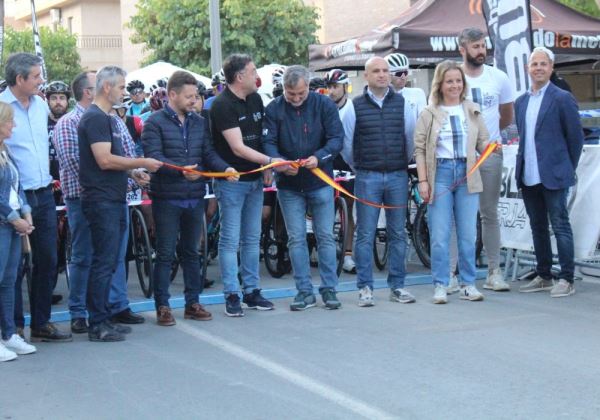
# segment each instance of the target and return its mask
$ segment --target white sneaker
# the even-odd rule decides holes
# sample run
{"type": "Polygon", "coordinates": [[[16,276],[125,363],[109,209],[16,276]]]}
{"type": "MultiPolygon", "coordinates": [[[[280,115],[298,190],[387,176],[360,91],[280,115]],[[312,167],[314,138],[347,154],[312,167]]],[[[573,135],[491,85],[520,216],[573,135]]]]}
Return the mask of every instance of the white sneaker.
{"type": "Polygon", "coordinates": [[[350,273],[355,274],[356,272],[356,266],[354,261],[351,255],[345,255],[343,265],[343,271],[347,273],[350,273]]]}
{"type": "Polygon", "coordinates": [[[3,345],[0,342],[0,362],[4,362],[13,360],[17,358],[17,354],[14,352],[8,349],[3,345]]]}
{"type": "Polygon", "coordinates": [[[510,286],[504,279],[500,268],[497,268],[490,271],[487,276],[486,280],[483,285],[483,288],[486,289],[496,291],[510,291],[510,286]]]}
{"type": "Polygon", "coordinates": [[[570,283],[563,279],[560,279],[558,283],[551,289],[550,293],[552,298],[564,297],[569,296],[575,293],[575,289],[573,283],[570,283]]]}
{"type": "Polygon", "coordinates": [[[440,284],[439,284],[435,286],[433,299],[433,303],[436,304],[443,304],[447,303],[447,292],[446,287],[440,284]]]}
{"type": "Polygon", "coordinates": [[[452,274],[450,278],[449,283],[446,289],[447,294],[452,294],[458,292],[460,289],[458,279],[456,275],[452,274]]]}
{"type": "Polygon", "coordinates": [[[462,299],[472,301],[480,301],[484,299],[484,297],[482,293],[478,291],[478,289],[474,286],[476,285],[469,285],[461,288],[459,297],[462,299]]]}
{"type": "Polygon", "coordinates": [[[36,347],[28,343],[22,338],[18,334],[13,334],[10,339],[6,341],[2,340],[3,345],[8,349],[14,352],[19,355],[23,355],[30,354],[36,352],[36,347]]]}
{"type": "Polygon", "coordinates": [[[368,285],[360,289],[359,290],[358,307],[367,307],[374,306],[374,300],[371,288],[368,285]]]}

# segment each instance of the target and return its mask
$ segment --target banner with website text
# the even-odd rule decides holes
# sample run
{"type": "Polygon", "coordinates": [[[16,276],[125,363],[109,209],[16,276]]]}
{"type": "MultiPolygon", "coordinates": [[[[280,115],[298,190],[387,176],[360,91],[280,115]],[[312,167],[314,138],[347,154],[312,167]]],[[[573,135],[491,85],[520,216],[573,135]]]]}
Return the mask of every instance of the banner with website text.
{"type": "MultiPolygon", "coordinates": [[[[570,189],[567,201],[571,224],[573,230],[575,249],[575,258],[584,259],[595,256],[598,240],[600,236],[600,214],[597,210],[600,206],[600,146],[591,145],[584,147],[577,170],[577,184],[570,189]]],[[[521,195],[517,188],[514,174],[518,145],[503,147],[504,161],[501,192],[498,208],[502,247],[530,251],[534,251],[529,219],[527,215],[521,195]]],[[[556,255],[556,245],[554,237],[551,232],[553,251],[556,255]]]]}

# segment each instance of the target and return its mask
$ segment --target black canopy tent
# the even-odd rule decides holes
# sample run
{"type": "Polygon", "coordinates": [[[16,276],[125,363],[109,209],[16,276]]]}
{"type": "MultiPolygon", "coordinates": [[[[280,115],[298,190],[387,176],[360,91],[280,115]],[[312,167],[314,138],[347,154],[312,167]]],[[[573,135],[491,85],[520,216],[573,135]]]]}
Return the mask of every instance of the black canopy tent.
{"type": "MultiPolygon", "coordinates": [[[[334,68],[357,69],[363,68],[366,60],[373,56],[383,56],[393,52],[401,52],[410,57],[413,65],[431,64],[443,59],[459,57],[457,35],[465,27],[478,27],[487,33],[486,22],[482,12],[482,0],[420,0],[399,16],[364,35],[337,43],[309,45],[309,66],[312,71],[319,71],[334,68]]],[[[600,56],[600,20],[585,15],[571,9],[554,0],[531,0],[531,13],[533,46],[547,46],[557,55],[556,63],[566,62],[598,60],[600,56]]]]}

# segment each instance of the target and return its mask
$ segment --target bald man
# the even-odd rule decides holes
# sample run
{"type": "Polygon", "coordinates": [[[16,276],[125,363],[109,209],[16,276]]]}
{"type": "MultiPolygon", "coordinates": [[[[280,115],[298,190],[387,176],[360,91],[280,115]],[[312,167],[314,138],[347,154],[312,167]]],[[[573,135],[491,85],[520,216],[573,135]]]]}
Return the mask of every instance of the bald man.
{"type": "MultiPolygon", "coordinates": [[[[373,57],[366,62],[364,76],[367,82],[363,94],[354,98],[353,103],[355,109],[354,120],[348,123],[354,127],[351,146],[356,173],[355,186],[355,193],[358,197],[381,204],[401,207],[397,209],[386,209],[387,237],[389,244],[389,272],[387,281],[390,288],[390,301],[405,303],[415,302],[414,296],[404,289],[406,237],[404,228],[406,207],[408,195],[407,187],[408,183],[407,167],[410,160],[407,145],[404,114],[405,101],[402,95],[397,93],[390,85],[391,80],[388,64],[382,57],[373,57]]],[[[357,203],[357,238],[354,251],[357,273],[357,286],[359,290],[358,306],[363,307],[374,306],[373,285],[372,250],[380,209],[375,207],[357,203]]]]}
{"type": "Polygon", "coordinates": [[[574,244],[567,206],[568,189],[576,183],[576,170],[583,146],[583,132],[579,116],[577,103],[572,95],[549,82],[553,70],[554,54],[544,47],[536,47],[529,58],[528,69],[532,84],[530,90],[519,97],[515,103],[515,112],[520,141],[516,164],[515,176],[518,188],[521,189],[524,203],[530,222],[537,264],[536,269],[537,276],[530,282],[520,288],[520,292],[536,292],[549,290],[552,297],[566,297],[575,293],[574,282],[574,244]],[[559,281],[555,284],[551,271],[553,258],[550,237],[548,219],[550,220],[556,241],[560,266],[559,281]]]}

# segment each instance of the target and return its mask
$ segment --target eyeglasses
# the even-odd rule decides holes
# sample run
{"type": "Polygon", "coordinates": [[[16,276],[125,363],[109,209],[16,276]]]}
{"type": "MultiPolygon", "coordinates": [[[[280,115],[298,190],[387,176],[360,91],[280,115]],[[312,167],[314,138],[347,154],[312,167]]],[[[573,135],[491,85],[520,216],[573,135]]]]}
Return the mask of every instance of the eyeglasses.
{"type": "Polygon", "coordinates": [[[396,77],[406,77],[408,74],[408,70],[402,70],[400,71],[395,72],[392,74],[396,77]]]}

